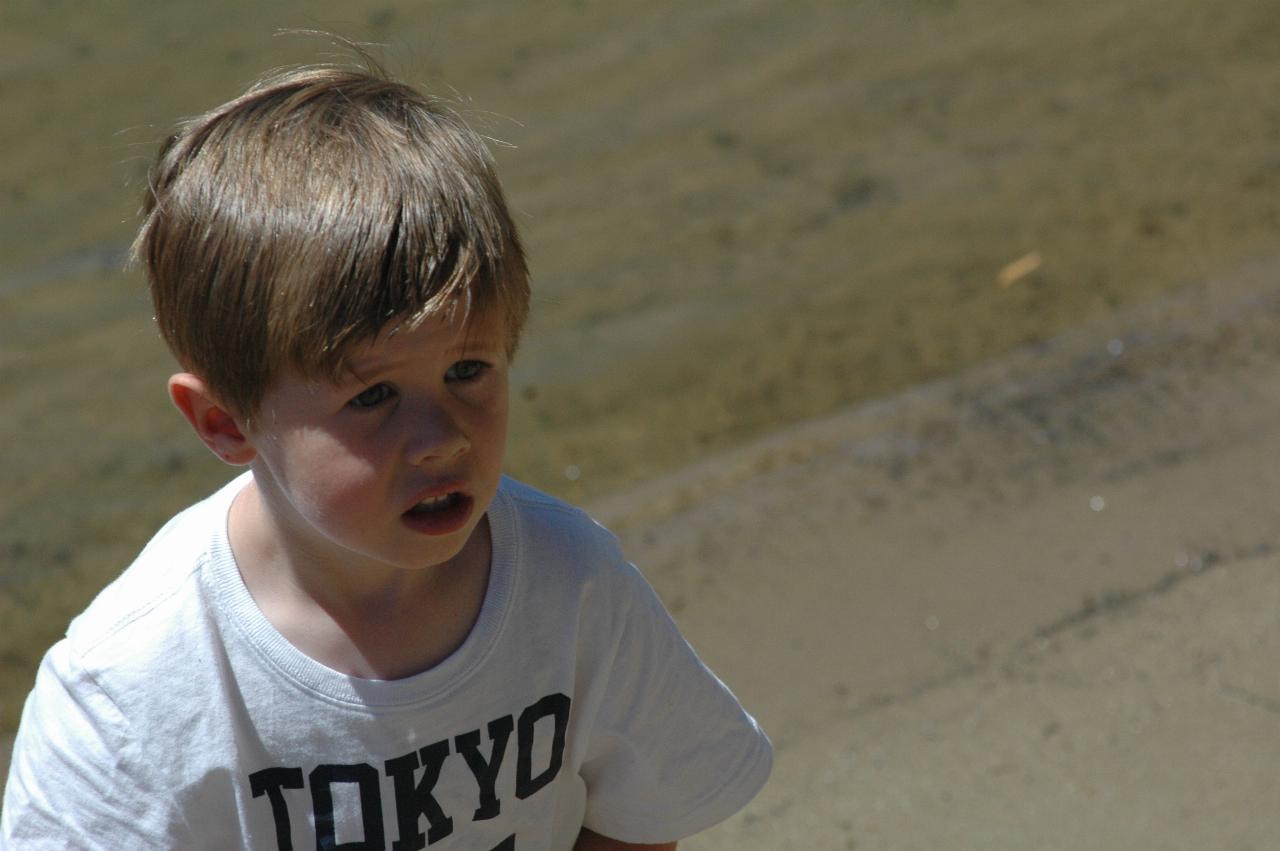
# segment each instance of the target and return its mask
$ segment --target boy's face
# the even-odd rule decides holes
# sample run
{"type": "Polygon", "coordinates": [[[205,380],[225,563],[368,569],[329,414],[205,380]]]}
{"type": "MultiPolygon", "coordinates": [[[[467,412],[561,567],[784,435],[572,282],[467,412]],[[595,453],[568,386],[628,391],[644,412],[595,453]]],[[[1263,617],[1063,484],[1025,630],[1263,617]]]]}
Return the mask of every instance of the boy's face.
{"type": "Polygon", "coordinates": [[[356,346],[347,359],[349,368],[337,383],[307,380],[291,372],[279,377],[268,389],[248,437],[257,454],[253,462],[255,480],[287,553],[311,564],[340,566],[344,571],[364,564],[413,570],[445,563],[463,551],[497,491],[501,473],[507,425],[507,343],[496,323],[463,324],[429,317],[419,327],[356,346]]]}

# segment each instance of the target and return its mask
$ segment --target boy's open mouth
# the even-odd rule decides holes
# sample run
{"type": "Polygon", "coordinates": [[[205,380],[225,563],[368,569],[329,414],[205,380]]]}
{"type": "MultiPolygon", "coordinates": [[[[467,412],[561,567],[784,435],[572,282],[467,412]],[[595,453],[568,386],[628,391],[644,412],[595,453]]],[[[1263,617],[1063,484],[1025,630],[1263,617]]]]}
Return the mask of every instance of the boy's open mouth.
{"type": "Polygon", "coordinates": [[[447,494],[426,499],[409,509],[408,514],[413,515],[420,515],[437,513],[455,507],[465,498],[463,494],[455,491],[447,494]]]}
{"type": "Polygon", "coordinates": [[[435,535],[450,534],[465,527],[471,515],[474,504],[474,498],[460,491],[452,491],[446,494],[425,498],[404,512],[402,519],[410,528],[422,534],[435,535]]]}

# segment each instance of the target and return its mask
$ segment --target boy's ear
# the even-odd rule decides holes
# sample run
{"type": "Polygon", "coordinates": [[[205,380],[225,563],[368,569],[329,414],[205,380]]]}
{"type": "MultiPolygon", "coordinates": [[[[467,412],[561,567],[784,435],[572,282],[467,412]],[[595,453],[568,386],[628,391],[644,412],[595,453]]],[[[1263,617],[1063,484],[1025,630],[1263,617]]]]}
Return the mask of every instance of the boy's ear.
{"type": "Polygon", "coordinates": [[[208,448],[223,461],[234,466],[246,465],[256,457],[256,450],[246,437],[235,417],[212,394],[203,379],[191,373],[178,373],[170,377],[168,384],[169,394],[173,402],[208,448]]]}

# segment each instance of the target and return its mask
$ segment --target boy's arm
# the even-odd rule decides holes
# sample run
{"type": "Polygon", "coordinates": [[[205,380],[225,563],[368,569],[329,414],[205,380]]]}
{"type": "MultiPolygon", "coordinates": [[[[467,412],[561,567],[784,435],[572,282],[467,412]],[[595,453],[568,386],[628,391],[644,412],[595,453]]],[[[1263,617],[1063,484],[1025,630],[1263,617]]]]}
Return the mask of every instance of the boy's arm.
{"type": "Polygon", "coordinates": [[[102,690],[64,638],[46,654],[26,703],[14,745],[0,816],[0,847],[7,849],[132,849],[188,846],[166,796],[159,792],[151,776],[140,771],[130,726],[112,697],[102,690]]]}
{"type": "Polygon", "coordinates": [[[574,851],[675,851],[677,846],[676,842],[661,844],[638,844],[622,842],[602,836],[583,827],[574,846],[574,851]]]}

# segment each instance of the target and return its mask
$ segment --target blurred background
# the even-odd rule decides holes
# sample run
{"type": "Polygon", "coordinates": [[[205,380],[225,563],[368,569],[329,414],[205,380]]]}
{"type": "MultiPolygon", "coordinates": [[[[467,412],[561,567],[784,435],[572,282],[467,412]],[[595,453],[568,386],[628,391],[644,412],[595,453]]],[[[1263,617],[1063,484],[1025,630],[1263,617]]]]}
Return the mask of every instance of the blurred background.
{"type": "Polygon", "coordinates": [[[229,476],[190,435],[163,392],[171,363],[153,328],[142,276],[123,268],[148,163],[173,121],[223,103],[271,67],[343,58],[325,39],[276,34],[282,28],[318,29],[369,42],[395,75],[454,100],[474,127],[490,138],[532,262],[536,303],[514,377],[510,472],[567,499],[593,502],[765,434],[945,376],[1274,254],[1280,215],[1280,16],[1268,1],[1133,0],[1058,5],[1027,0],[760,0],[329,2],[7,0],[0,8],[0,513],[0,735],[13,731],[40,654],[167,517],[229,476]]]}

